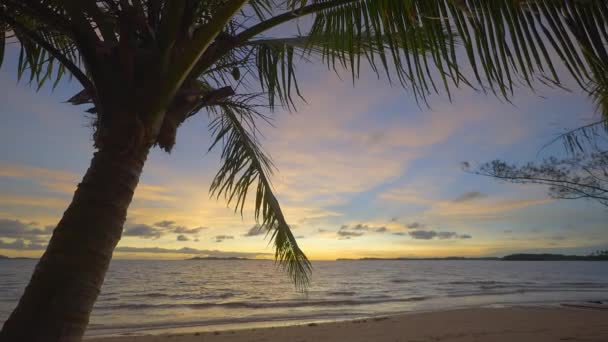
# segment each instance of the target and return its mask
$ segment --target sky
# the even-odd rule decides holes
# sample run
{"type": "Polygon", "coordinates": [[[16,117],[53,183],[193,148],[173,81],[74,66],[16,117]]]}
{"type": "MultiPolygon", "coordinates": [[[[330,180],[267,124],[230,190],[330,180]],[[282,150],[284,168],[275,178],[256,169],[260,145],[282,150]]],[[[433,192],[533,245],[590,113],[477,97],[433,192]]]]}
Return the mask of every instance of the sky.
{"type": "MultiPolygon", "coordinates": [[[[271,155],[277,169],[271,178],[276,194],[301,247],[312,260],[329,260],[337,258],[390,257],[498,256],[519,252],[551,252],[585,254],[608,246],[608,209],[591,201],[551,200],[545,187],[507,184],[462,171],[463,160],[475,165],[495,159],[524,162],[561,154],[561,146],[541,147],[560,133],[598,119],[593,106],[584,95],[557,89],[518,90],[512,104],[469,89],[455,90],[452,103],[442,96],[431,96],[429,108],[417,105],[411,93],[365,71],[354,87],[348,74],[337,75],[318,63],[303,63],[298,66],[299,83],[306,101],[299,101],[297,113],[281,110],[270,113],[272,124],[261,127],[263,149],[271,155]]],[[[87,107],[76,107],[64,102],[81,89],[75,81],[62,81],[55,90],[45,86],[38,92],[25,81],[16,82],[16,46],[10,46],[0,77],[0,255],[39,257],[88,165],[93,153],[91,119],[84,111],[87,107]]],[[[208,188],[219,167],[218,151],[207,152],[211,142],[208,115],[203,112],[190,119],[179,129],[176,147],[170,155],[155,148],[147,160],[115,258],[187,258],[195,255],[271,258],[274,252],[265,235],[256,229],[252,205],[246,206],[242,217],[221,199],[209,198],[208,188]]]]}

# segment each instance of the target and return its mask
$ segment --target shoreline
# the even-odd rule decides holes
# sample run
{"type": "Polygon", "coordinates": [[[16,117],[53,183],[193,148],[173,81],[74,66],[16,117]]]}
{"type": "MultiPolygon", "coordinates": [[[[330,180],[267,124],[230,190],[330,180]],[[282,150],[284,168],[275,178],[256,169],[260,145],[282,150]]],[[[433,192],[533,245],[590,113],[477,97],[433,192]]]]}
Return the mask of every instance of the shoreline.
{"type": "Polygon", "coordinates": [[[452,308],[441,310],[419,311],[372,316],[364,318],[332,320],[313,319],[308,320],[237,323],[231,323],[222,325],[196,326],[147,330],[111,335],[89,336],[84,339],[88,342],[160,342],[231,341],[235,342],[256,341],[339,341],[343,340],[356,341],[406,341],[410,340],[457,341],[477,340],[482,341],[511,341],[517,339],[521,342],[558,341],[562,338],[573,340],[583,338],[587,341],[608,341],[608,306],[604,304],[598,305],[592,303],[562,304],[519,304],[510,306],[502,305],[475,307],[452,308]],[[481,339],[474,339],[475,336],[487,336],[481,339]]]}
{"type": "MultiPolygon", "coordinates": [[[[101,327],[90,326],[84,338],[93,339],[126,336],[140,336],[161,335],[194,332],[220,331],[297,326],[312,323],[323,324],[366,319],[373,319],[377,317],[410,315],[468,309],[481,309],[527,307],[553,308],[566,307],[581,307],[588,308],[598,303],[603,303],[599,306],[604,309],[608,309],[608,299],[605,292],[600,292],[586,298],[560,300],[556,298],[533,299],[523,300],[509,300],[505,298],[497,298],[493,295],[455,297],[459,299],[469,298],[469,301],[457,303],[448,301],[453,298],[439,297],[425,302],[415,301],[416,305],[408,308],[402,307],[398,310],[384,306],[371,306],[375,309],[365,312],[360,310],[337,313],[329,313],[321,314],[312,312],[307,315],[283,315],[240,317],[208,319],[199,319],[147,324],[105,325],[101,327]],[[477,297],[488,297],[486,300],[471,302],[470,299],[477,297]]],[[[387,302],[391,304],[399,304],[399,302],[387,302]]]]}

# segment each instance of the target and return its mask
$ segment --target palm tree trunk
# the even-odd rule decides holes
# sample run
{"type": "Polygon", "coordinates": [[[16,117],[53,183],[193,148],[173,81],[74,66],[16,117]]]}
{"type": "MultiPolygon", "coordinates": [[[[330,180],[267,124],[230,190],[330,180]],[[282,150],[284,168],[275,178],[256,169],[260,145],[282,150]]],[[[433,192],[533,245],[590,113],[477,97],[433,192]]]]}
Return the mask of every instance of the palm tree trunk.
{"type": "Polygon", "coordinates": [[[128,208],[131,201],[150,147],[146,146],[126,153],[110,149],[102,149],[95,153],[90,166],[74,195],[73,200],[55,229],[46,251],[41,258],[21,299],[0,332],[0,341],[23,342],[65,342],[80,341],[88,323],[90,313],[99,293],[115,247],[120,239],[128,208]]]}

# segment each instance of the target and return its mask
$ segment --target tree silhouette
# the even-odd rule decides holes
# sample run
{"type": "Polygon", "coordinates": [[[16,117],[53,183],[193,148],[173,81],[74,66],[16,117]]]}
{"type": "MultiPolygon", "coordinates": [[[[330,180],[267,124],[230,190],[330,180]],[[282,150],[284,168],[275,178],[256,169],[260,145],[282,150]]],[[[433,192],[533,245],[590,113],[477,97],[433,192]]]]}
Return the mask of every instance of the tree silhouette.
{"type": "Polygon", "coordinates": [[[596,201],[603,205],[608,207],[608,153],[603,152],[561,159],[555,158],[550,158],[538,163],[529,163],[520,166],[496,160],[483,164],[471,173],[495,178],[502,181],[521,184],[538,184],[548,186],[551,197],[559,199],[588,199],[596,201]]]}

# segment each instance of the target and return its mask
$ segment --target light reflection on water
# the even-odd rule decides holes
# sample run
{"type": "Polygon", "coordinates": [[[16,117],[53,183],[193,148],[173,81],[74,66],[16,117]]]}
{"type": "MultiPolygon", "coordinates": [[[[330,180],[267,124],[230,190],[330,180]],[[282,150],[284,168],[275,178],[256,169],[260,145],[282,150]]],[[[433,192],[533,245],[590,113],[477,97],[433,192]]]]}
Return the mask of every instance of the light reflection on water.
{"type": "MultiPolygon", "coordinates": [[[[517,262],[495,261],[356,261],[314,262],[313,281],[306,294],[297,292],[287,276],[276,269],[272,261],[155,261],[114,260],[93,313],[88,335],[194,326],[255,323],[259,325],[269,322],[290,320],[303,321],[352,318],[399,312],[479,305],[519,303],[553,303],[584,300],[608,300],[608,263],[596,262],[517,262]]],[[[35,265],[33,260],[0,260],[0,323],[5,320],[16,303],[35,265]]]]}

